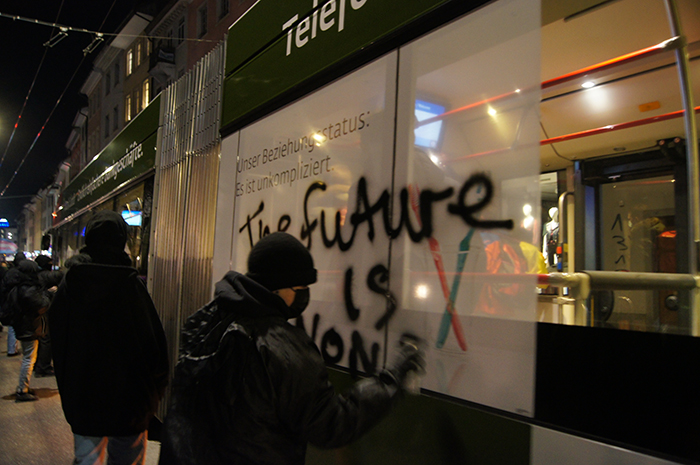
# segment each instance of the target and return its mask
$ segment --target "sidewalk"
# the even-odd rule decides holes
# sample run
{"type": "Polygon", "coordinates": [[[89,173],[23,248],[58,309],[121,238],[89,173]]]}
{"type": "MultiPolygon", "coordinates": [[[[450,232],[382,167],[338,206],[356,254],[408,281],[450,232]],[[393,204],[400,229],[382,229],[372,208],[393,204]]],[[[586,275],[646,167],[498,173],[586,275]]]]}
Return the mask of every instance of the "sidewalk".
{"type": "MultiPolygon", "coordinates": [[[[30,383],[40,400],[33,402],[15,403],[14,396],[18,381],[21,356],[7,358],[7,328],[0,333],[0,465],[70,465],[73,460],[73,438],[70,428],[64,417],[58,392],[55,377],[38,378],[33,376],[30,383]]],[[[146,461],[146,465],[157,465],[160,443],[149,440],[146,461]]]]}

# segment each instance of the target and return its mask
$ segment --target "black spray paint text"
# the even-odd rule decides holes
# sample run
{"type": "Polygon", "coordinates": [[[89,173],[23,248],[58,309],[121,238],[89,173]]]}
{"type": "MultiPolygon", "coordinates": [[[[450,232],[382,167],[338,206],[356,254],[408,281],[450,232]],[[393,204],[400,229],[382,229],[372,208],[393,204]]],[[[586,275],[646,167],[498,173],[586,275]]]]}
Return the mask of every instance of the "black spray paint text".
{"type": "MultiPolygon", "coordinates": [[[[404,228],[413,242],[418,242],[433,235],[433,208],[440,202],[450,199],[454,194],[454,189],[450,187],[437,192],[427,189],[421,191],[419,201],[420,227],[415,227],[409,216],[411,209],[408,187],[404,187],[399,194],[400,207],[397,222],[392,214],[392,201],[390,192],[386,188],[374,203],[370,201],[367,189],[367,181],[363,176],[357,183],[354,211],[349,215],[350,232],[344,238],[342,234],[342,216],[340,211],[335,212],[334,225],[334,232],[330,234],[325,211],[321,211],[320,218],[311,218],[309,212],[309,202],[313,195],[326,190],[327,185],[319,180],[311,184],[305,193],[303,211],[304,218],[300,233],[301,240],[306,242],[307,248],[311,249],[314,232],[319,230],[323,245],[327,248],[338,247],[342,252],[352,248],[359,226],[367,224],[367,236],[370,241],[374,241],[376,215],[380,215],[385,234],[392,239],[398,237],[404,228]]],[[[477,214],[489,205],[493,198],[494,192],[493,184],[489,177],[481,172],[472,175],[465,181],[453,202],[447,205],[447,211],[461,219],[470,227],[484,229],[492,229],[496,228],[513,229],[513,220],[491,220],[477,218],[477,214]],[[467,201],[468,193],[481,187],[482,197],[473,203],[467,201]]],[[[264,211],[264,202],[260,202],[256,213],[247,215],[246,220],[238,232],[247,232],[251,247],[254,245],[253,220],[264,211]]],[[[287,231],[291,225],[292,219],[287,213],[278,218],[277,231],[287,231]]],[[[270,227],[258,219],[257,240],[271,232],[270,227]]]]}
{"type": "MultiPolygon", "coordinates": [[[[418,214],[420,221],[410,219],[411,205],[408,187],[400,190],[398,215],[392,215],[392,197],[386,188],[373,204],[369,198],[366,179],[362,177],[357,183],[354,210],[349,216],[349,227],[345,237],[341,234],[342,224],[341,212],[336,212],[334,220],[334,233],[330,235],[324,210],[317,219],[309,216],[309,203],[313,196],[327,190],[326,184],[320,181],[312,183],[305,192],[303,208],[303,222],[300,232],[301,239],[306,242],[307,248],[311,249],[314,232],[320,232],[321,241],[326,248],[338,247],[342,252],[352,248],[359,227],[366,223],[368,240],[373,241],[376,234],[375,218],[380,215],[385,234],[391,239],[396,239],[405,228],[411,240],[418,242],[433,235],[433,207],[453,197],[455,193],[452,187],[437,192],[427,189],[421,190],[418,202],[418,214]]],[[[493,220],[477,218],[477,214],[489,205],[493,198],[494,188],[491,180],[486,174],[476,173],[467,179],[452,202],[446,205],[447,212],[459,218],[470,227],[485,229],[503,228],[513,229],[513,220],[493,220]],[[471,203],[467,199],[472,190],[481,192],[479,199],[471,203]]],[[[385,312],[373,325],[377,331],[384,330],[396,312],[396,299],[388,287],[389,272],[385,265],[377,264],[370,270],[366,279],[366,284],[369,290],[386,298],[385,312]]],[[[374,341],[367,351],[361,332],[354,330],[351,335],[348,360],[351,375],[358,374],[360,361],[365,373],[374,373],[378,366],[380,345],[374,341]]],[[[337,364],[342,360],[346,350],[345,342],[335,328],[331,326],[321,337],[319,347],[326,364],[337,364]]],[[[259,239],[271,233],[271,228],[258,218],[264,210],[265,204],[262,200],[254,213],[247,215],[246,220],[238,232],[247,234],[251,247],[255,244],[254,235],[259,239]]],[[[359,319],[361,310],[354,305],[352,284],[354,272],[352,266],[346,270],[344,277],[344,301],[348,319],[353,323],[359,319]]],[[[297,325],[305,329],[315,343],[321,316],[316,313],[312,318],[312,327],[310,332],[306,329],[303,315],[297,319],[297,325]]],[[[277,231],[288,231],[293,222],[290,215],[282,214],[277,221],[277,231]]]]}
{"type": "MultiPolygon", "coordinates": [[[[374,327],[377,331],[383,330],[394,315],[397,307],[396,298],[388,287],[389,270],[383,265],[378,264],[371,269],[366,280],[366,284],[369,290],[386,298],[386,305],[384,314],[375,322],[374,327]]],[[[361,370],[367,373],[374,373],[378,369],[380,345],[375,342],[371,343],[370,352],[367,352],[362,334],[355,329],[352,333],[348,360],[350,373],[354,376],[360,372],[359,361],[362,365],[361,370]]],[[[325,331],[318,345],[325,362],[329,364],[338,364],[343,358],[345,351],[345,345],[342,336],[332,327],[325,331]]],[[[345,306],[349,320],[354,322],[359,318],[361,310],[355,307],[352,296],[353,268],[349,267],[345,274],[344,293],[345,306]]],[[[318,329],[321,317],[318,313],[313,316],[312,327],[310,332],[306,329],[303,315],[297,319],[297,326],[305,330],[316,344],[318,329]]]]}

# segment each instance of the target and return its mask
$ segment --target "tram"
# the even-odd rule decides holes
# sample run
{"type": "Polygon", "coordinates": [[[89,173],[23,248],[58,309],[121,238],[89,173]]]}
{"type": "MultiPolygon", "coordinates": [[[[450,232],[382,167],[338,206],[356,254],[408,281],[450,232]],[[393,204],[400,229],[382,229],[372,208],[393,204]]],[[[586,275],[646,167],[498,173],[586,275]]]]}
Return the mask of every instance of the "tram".
{"type": "MultiPolygon", "coordinates": [[[[266,233],[281,230],[295,235],[310,249],[320,274],[308,310],[296,321],[317,343],[338,389],[378,369],[390,360],[400,336],[408,332],[423,340],[429,366],[412,395],[366,437],[338,451],[308,450],[307,463],[503,464],[700,463],[700,306],[698,302],[698,153],[695,97],[700,91],[700,4],[697,0],[637,0],[558,2],[531,0],[394,2],[390,0],[260,0],[230,28],[226,43],[161,95],[152,112],[159,112],[158,124],[131,122],[145,129],[126,147],[148,146],[154,159],[132,182],[146,182],[149,198],[137,236],[147,245],[144,271],[165,327],[174,360],[182,322],[212,296],[213,285],[229,269],[244,270],[248,250],[266,233]]],[[[99,204],[82,203],[61,227],[66,228],[99,204]]],[[[98,200],[113,198],[129,186],[122,182],[98,200]]]]}

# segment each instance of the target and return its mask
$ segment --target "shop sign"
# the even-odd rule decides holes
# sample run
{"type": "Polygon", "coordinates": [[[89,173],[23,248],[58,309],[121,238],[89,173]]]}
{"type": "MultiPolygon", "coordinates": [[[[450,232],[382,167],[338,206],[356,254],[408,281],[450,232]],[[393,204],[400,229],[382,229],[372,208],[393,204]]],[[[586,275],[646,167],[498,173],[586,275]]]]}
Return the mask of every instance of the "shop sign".
{"type": "Polygon", "coordinates": [[[60,206],[57,212],[58,220],[62,220],[154,168],[155,162],[157,132],[161,97],[157,97],[99,154],[89,163],[63,191],[60,206]]]}

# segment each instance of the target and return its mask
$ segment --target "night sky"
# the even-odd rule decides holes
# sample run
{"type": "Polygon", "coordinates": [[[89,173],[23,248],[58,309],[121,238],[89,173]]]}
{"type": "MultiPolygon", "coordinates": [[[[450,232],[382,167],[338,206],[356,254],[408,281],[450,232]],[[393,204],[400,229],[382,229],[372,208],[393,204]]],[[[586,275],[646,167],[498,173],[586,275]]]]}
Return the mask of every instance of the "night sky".
{"type": "Polygon", "coordinates": [[[139,1],[133,0],[56,0],[51,1],[3,0],[0,4],[0,38],[0,160],[0,193],[0,217],[7,218],[13,228],[22,209],[38,191],[52,183],[61,163],[69,155],[65,146],[71,131],[71,125],[79,109],[87,106],[87,97],[78,93],[92,68],[92,62],[103,47],[84,57],[83,51],[93,40],[93,34],[67,31],[69,35],[52,47],[43,46],[59,31],[51,27],[5,17],[11,15],[93,31],[114,33],[139,1]],[[8,142],[21,111],[22,117],[8,149],[8,142]],[[30,150],[40,130],[42,134],[30,150]],[[26,98],[35,79],[28,101],[26,98]],[[54,108],[63,93],[60,103],[54,108]]]}

